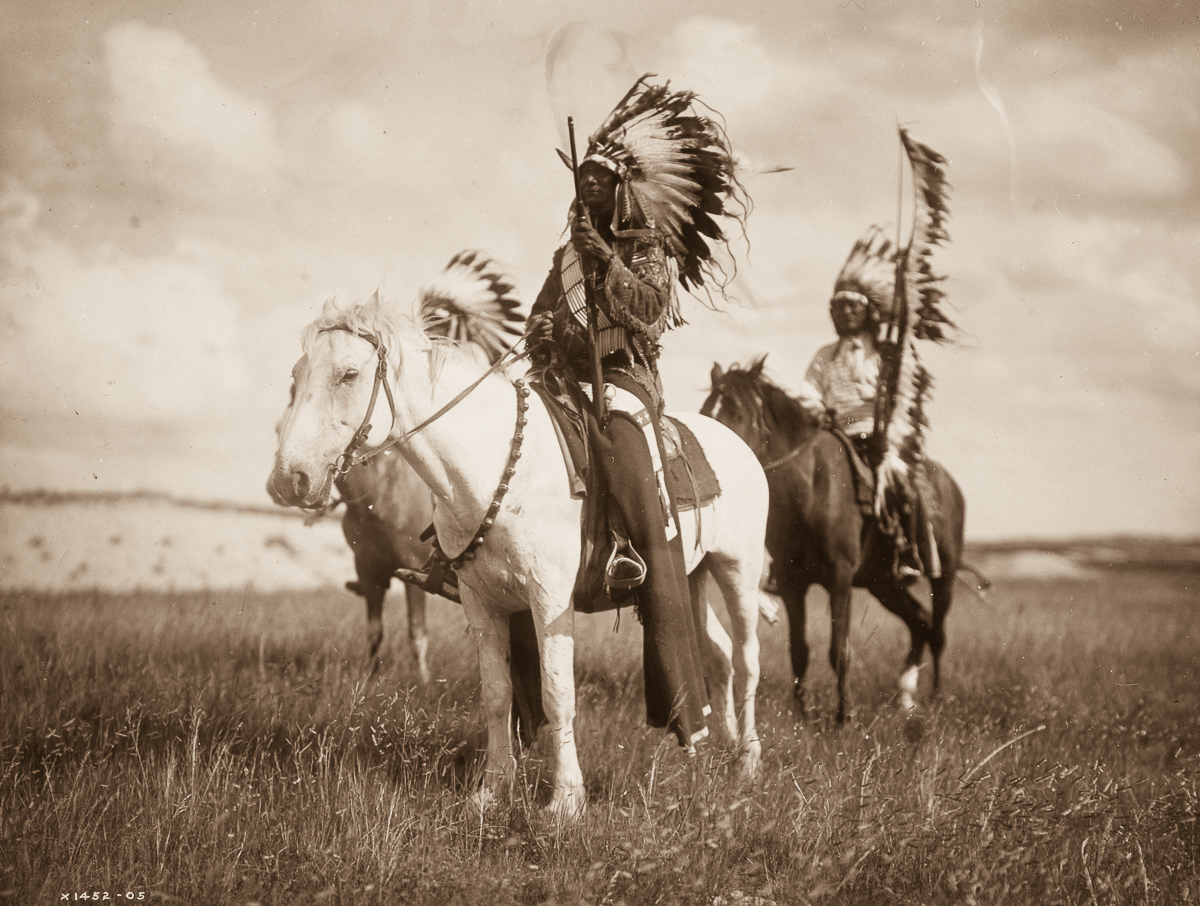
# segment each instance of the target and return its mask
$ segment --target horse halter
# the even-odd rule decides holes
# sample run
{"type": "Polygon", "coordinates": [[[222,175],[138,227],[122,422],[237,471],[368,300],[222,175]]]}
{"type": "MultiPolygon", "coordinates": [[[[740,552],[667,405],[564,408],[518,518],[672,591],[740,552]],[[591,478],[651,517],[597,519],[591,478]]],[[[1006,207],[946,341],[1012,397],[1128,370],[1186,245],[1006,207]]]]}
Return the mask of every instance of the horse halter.
{"type": "MultiPolygon", "coordinates": [[[[763,444],[763,449],[762,453],[755,451],[755,455],[760,461],[764,472],[770,472],[791,461],[799,455],[803,447],[798,445],[782,456],[769,461],[763,461],[772,433],[766,421],[764,402],[760,395],[754,393],[754,415],[752,420],[753,428],[763,444]]],[[[728,401],[732,396],[725,391],[724,384],[719,387],[715,387],[713,392],[717,401],[728,401]]]]}
{"type": "MultiPolygon", "coordinates": [[[[342,325],[324,328],[318,332],[346,331],[366,340],[376,348],[378,361],[370,400],[362,422],[344,450],[328,468],[337,476],[345,476],[351,468],[374,457],[389,447],[405,443],[453,408],[465,398],[487,378],[509,364],[529,356],[529,350],[516,354],[511,348],[497,359],[482,375],[429,417],[402,435],[391,439],[362,456],[356,454],[373,427],[370,423],[381,383],[388,401],[391,417],[389,436],[395,427],[397,413],[391,388],[386,379],[387,363],[387,350],[380,338],[369,332],[342,325]]],[[[517,343],[527,338],[531,332],[528,327],[517,343]]]]}
{"type": "MultiPolygon", "coordinates": [[[[370,399],[362,421],[343,451],[335,460],[331,467],[337,477],[345,476],[356,463],[355,456],[372,429],[371,421],[380,388],[382,384],[389,406],[391,421],[389,428],[389,435],[394,427],[397,415],[394,400],[390,386],[386,379],[387,363],[387,350],[380,338],[373,334],[359,329],[351,329],[347,327],[325,327],[319,332],[331,332],[337,330],[345,330],[367,341],[375,348],[377,355],[377,364],[370,399]]],[[[357,461],[365,461],[369,456],[357,461]]]]}
{"type": "MultiPolygon", "coordinates": [[[[771,431],[766,423],[763,400],[758,394],[751,394],[753,401],[753,413],[750,419],[751,427],[755,434],[756,438],[762,442],[764,449],[771,436],[771,431]]],[[[748,409],[740,395],[736,396],[728,391],[726,384],[723,380],[719,385],[714,385],[712,396],[714,400],[714,410],[723,402],[726,407],[732,401],[738,411],[748,409]]],[[[749,442],[743,437],[744,442],[749,446],[749,442]]],[[[755,451],[760,460],[762,456],[755,451]]]]}

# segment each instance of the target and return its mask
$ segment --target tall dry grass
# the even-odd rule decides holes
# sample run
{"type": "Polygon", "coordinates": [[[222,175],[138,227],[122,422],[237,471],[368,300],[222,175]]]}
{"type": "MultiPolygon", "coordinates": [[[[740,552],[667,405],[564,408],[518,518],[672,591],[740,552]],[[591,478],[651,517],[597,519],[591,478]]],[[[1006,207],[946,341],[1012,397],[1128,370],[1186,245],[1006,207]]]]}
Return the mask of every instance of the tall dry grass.
{"type": "Polygon", "coordinates": [[[908,718],[890,706],[904,647],[900,624],[865,598],[857,599],[851,676],[856,711],[847,727],[833,726],[826,608],[809,606],[817,717],[798,725],[790,711],[790,672],[783,627],[762,627],[764,680],[758,704],[765,755],[761,778],[741,789],[730,784],[726,753],[711,748],[691,763],[662,734],[642,727],[639,627],[628,612],[614,634],[612,615],[580,620],[578,734],[589,812],[577,826],[557,829],[537,811],[547,794],[538,750],[521,757],[522,781],[512,804],[481,816],[465,804],[483,740],[473,648],[459,612],[446,605],[432,614],[436,683],[420,689],[405,657],[400,609],[387,610],[389,664],[374,681],[364,677],[365,626],[358,600],[345,593],[9,596],[0,599],[0,902],[78,902],[84,893],[171,903],[781,903],[1187,903],[1200,899],[1196,825],[1200,740],[1195,573],[1112,572],[1099,581],[1010,582],[984,603],[963,596],[951,616],[943,698],[908,718]]]}

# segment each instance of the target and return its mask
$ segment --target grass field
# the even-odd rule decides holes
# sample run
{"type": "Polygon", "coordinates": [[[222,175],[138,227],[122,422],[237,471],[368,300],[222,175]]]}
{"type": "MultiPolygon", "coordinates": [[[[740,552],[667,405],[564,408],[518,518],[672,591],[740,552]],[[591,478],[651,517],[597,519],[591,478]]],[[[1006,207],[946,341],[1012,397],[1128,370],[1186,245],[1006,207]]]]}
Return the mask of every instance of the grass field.
{"type": "Polygon", "coordinates": [[[7,594],[0,599],[0,903],[50,903],[88,899],[178,903],[690,903],[701,904],[964,903],[1176,904],[1200,901],[1197,818],[1200,771],[1200,621],[1195,570],[1112,570],[1095,580],[1013,580],[981,601],[962,591],[950,621],[942,700],[906,718],[890,705],[905,645],[899,622],[865,598],[856,599],[852,664],[853,720],[840,730],[829,720],[835,693],[826,659],[827,609],[819,598],[809,607],[814,717],[799,725],[791,713],[785,628],[764,626],[763,682],[758,703],[765,759],[760,779],[740,790],[729,783],[727,753],[710,749],[689,763],[663,734],[642,727],[639,629],[632,613],[580,619],[578,733],[590,810],[577,826],[555,829],[536,810],[546,796],[537,749],[520,761],[524,782],[514,803],[481,816],[465,803],[482,742],[474,651],[460,612],[445,605],[431,615],[436,683],[420,689],[404,652],[402,611],[390,603],[385,615],[387,663],[375,681],[364,678],[365,622],[359,600],[347,593],[7,594]]]}

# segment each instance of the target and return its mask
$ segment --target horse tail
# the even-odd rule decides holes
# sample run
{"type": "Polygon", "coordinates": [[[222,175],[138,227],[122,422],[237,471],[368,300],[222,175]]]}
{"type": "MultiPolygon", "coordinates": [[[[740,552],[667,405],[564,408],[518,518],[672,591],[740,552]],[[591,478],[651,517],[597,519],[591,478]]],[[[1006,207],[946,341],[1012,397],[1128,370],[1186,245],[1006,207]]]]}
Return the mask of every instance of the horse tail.
{"type": "Polygon", "coordinates": [[[986,597],[985,593],[992,588],[993,584],[977,567],[964,561],[960,561],[956,575],[963,585],[972,591],[982,599],[986,597]],[[968,582],[961,576],[964,571],[972,574],[977,581],[973,584],[968,582]]]}
{"type": "Polygon", "coordinates": [[[778,624],[780,616],[780,606],[776,599],[767,593],[760,590],[758,593],[758,609],[760,617],[766,620],[770,625],[774,626],[778,624]]]}

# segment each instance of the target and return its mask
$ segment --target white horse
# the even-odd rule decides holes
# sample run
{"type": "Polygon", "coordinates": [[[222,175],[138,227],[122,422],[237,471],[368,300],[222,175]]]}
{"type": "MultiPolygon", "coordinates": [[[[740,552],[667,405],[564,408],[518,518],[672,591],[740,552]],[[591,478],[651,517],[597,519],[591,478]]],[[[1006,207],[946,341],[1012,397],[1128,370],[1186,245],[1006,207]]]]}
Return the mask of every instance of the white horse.
{"type": "MultiPolygon", "coordinates": [[[[356,578],[346,583],[347,589],[364,598],[367,610],[369,661],[372,676],[380,668],[379,651],[383,636],[382,610],[387,591],[398,569],[416,570],[423,566],[432,552],[432,546],[420,537],[432,520],[433,504],[429,489],[398,452],[391,448],[348,468],[336,477],[335,486],[345,508],[341,528],[354,556],[356,578]]],[[[524,320],[517,312],[520,304],[513,286],[495,261],[479,251],[465,250],[455,254],[438,278],[419,292],[417,307],[426,323],[439,336],[460,340],[478,350],[481,365],[499,360],[519,334],[524,320]]],[[[400,583],[407,610],[409,647],[422,685],[432,681],[428,659],[427,602],[424,588],[400,583]]],[[[287,408],[275,428],[279,438],[295,398],[294,382],[287,408]]],[[[285,504],[269,478],[266,489],[275,502],[285,504]]]]}
{"type": "MultiPolygon", "coordinates": [[[[453,559],[483,532],[484,540],[458,570],[462,605],[478,649],[488,739],[480,805],[509,790],[516,776],[511,737],[512,689],[509,668],[509,614],[531,609],[540,653],[544,709],[548,720],[553,768],[552,813],[570,818],[583,812],[586,796],[574,738],[575,697],[572,589],[580,559],[581,502],[570,497],[568,473],[551,419],[536,393],[496,371],[430,423],[425,420],[480,378],[479,361],[453,344],[437,341],[414,316],[387,311],[377,297],[347,308],[332,299],[303,335],[304,354],[293,369],[296,395],[281,432],[272,481],[279,496],[293,506],[316,507],[329,497],[335,474],[349,462],[345,454],[369,421],[375,425],[364,433],[369,450],[392,441],[429,487],[435,500],[434,523],[441,548],[453,559]],[[390,430],[387,425],[385,396],[395,404],[390,430]]],[[[721,496],[698,512],[680,514],[692,594],[701,595],[708,574],[724,594],[733,635],[732,643],[708,603],[709,643],[704,655],[716,733],[736,745],[739,773],[753,776],[762,755],[755,725],[755,697],[759,676],[758,618],[768,493],[765,477],[756,457],[732,431],[717,422],[694,413],[677,414],[702,444],[720,483],[721,496]]]]}

